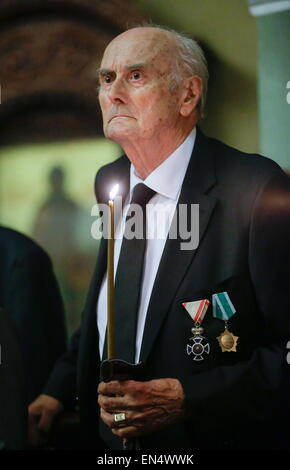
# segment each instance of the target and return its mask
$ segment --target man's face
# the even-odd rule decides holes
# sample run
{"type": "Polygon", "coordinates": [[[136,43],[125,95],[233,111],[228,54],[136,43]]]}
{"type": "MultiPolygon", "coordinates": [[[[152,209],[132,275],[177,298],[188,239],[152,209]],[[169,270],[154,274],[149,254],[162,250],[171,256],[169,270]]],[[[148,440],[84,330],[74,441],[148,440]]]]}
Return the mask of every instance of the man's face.
{"type": "Polygon", "coordinates": [[[99,75],[100,83],[99,99],[103,116],[104,134],[110,139],[122,144],[133,141],[153,140],[178,128],[180,116],[179,110],[180,92],[173,93],[170,89],[169,76],[172,67],[173,55],[173,40],[165,33],[153,28],[137,28],[128,31],[119,36],[110,43],[104,54],[99,75]]]}

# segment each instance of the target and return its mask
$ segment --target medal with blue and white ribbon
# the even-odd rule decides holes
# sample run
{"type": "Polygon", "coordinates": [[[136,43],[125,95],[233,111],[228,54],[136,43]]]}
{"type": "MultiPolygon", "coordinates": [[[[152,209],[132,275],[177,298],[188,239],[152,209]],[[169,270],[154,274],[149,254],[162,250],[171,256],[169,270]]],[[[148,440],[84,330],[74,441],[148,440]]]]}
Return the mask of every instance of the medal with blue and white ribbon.
{"type": "Polygon", "coordinates": [[[219,293],[213,294],[212,298],[213,312],[213,316],[218,319],[225,321],[225,328],[223,332],[215,339],[217,339],[222,350],[222,352],[236,352],[237,342],[239,337],[234,335],[233,333],[228,330],[228,321],[236,312],[234,305],[233,305],[227,292],[223,292],[219,293]]]}
{"type": "Polygon", "coordinates": [[[210,346],[206,339],[202,334],[204,330],[201,326],[201,324],[205,316],[207,310],[210,303],[208,299],[203,299],[203,300],[191,302],[186,302],[182,303],[183,306],[187,311],[194,322],[194,326],[191,330],[194,336],[190,338],[188,343],[186,349],[188,355],[192,355],[194,361],[200,361],[204,360],[203,354],[209,354],[210,350],[210,346]]]}

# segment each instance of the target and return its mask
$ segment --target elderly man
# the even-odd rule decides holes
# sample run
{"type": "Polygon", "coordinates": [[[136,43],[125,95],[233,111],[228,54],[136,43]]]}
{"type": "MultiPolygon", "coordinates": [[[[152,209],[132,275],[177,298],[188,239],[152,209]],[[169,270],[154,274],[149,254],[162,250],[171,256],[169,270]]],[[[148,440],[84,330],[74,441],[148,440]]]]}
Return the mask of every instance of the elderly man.
{"type": "MultiPolygon", "coordinates": [[[[128,202],[135,202],[136,186],[148,192],[144,199],[153,206],[168,207],[164,239],[147,238],[144,256],[137,256],[143,265],[140,284],[133,276],[126,280],[126,253],[128,271],[134,274],[134,259],[130,263],[130,249],[124,237],[115,245],[116,277],[117,352],[121,359],[146,362],[147,381],[129,380],[98,383],[100,361],[106,348],[106,245],[103,241],[84,312],[81,329],[75,336],[69,354],[61,359],[42,395],[30,408],[31,424],[41,417],[40,428],[48,429],[52,418],[71,399],[78,355],[78,391],[82,426],[86,432],[86,447],[95,448],[103,440],[109,448],[122,448],[122,439],[137,438],[141,449],[169,450],[176,449],[232,449],[282,446],[282,423],[278,403],[284,392],[283,381],[289,380],[286,359],[286,346],[290,333],[289,300],[290,258],[290,186],[287,177],[273,161],[256,155],[249,156],[203,135],[196,126],[203,109],[207,82],[207,69],[202,51],[196,43],[174,32],[152,27],[139,27],[128,30],[114,39],[105,50],[99,73],[100,83],[99,101],[102,109],[105,135],[121,145],[126,155],[100,170],[96,178],[97,202],[107,202],[109,189],[116,182],[120,183],[121,192],[128,202]],[[189,206],[199,204],[199,244],[191,249],[181,249],[181,236],[165,238],[182,205],[189,206]],[[135,318],[127,316],[133,305],[135,318]],[[100,441],[98,431],[100,414],[100,441]]],[[[155,223],[148,213],[147,230],[155,223]]]]}

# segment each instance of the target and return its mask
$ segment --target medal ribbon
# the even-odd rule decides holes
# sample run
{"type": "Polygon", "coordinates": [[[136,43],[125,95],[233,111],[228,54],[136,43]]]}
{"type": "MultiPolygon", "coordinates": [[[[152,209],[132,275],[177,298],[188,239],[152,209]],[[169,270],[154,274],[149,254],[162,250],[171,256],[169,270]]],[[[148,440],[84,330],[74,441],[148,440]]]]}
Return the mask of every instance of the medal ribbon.
{"type": "Polygon", "coordinates": [[[227,292],[223,292],[219,293],[213,294],[212,298],[213,310],[213,316],[216,318],[226,321],[230,319],[236,312],[236,310],[234,306],[231,301],[227,292]]]}
{"type": "Polygon", "coordinates": [[[204,318],[208,308],[210,301],[206,299],[190,302],[186,302],[182,303],[183,306],[187,311],[194,322],[194,323],[198,323],[201,324],[204,318]]]}

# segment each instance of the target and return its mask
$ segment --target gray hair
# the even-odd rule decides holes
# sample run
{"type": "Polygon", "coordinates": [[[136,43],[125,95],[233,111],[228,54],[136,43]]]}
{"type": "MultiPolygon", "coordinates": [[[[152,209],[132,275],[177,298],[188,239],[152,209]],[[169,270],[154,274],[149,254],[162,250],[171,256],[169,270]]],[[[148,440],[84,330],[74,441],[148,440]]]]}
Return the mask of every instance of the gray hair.
{"type": "Polygon", "coordinates": [[[179,33],[172,29],[155,24],[145,24],[134,26],[135,27],[152,27],[170,33],[174,36],[176,44],[176,58],[174,66],[170,74],[169,81],[170,79],[170,86],[172,90],[176,89],[181,83],[183,79],[195,75],[199,76],[201,78],[203,86],[201,98],[198,107],[201,119],[205,114],[205,107],[207,91],[207,85],[209,76],[206,58],[202,49],[196,41],[190,38],[185,33],[179,33]]]}
{"type": "Polygon", "coordinates": [[[203,87],[200,101],[198,105],[201,117],[204,117],[207,90],[208,76],[209,78],[207,63],[203,52],[198,43],[194,40],[185,36],[185,35],[172,31],[176,39],[177,53],[177,57],[176,64],[171,73],[171,79],[172,87],[180,86],[179,85],[183,78],[189,77],[195,75],[199,76],[202,80],[203,87]]]}

